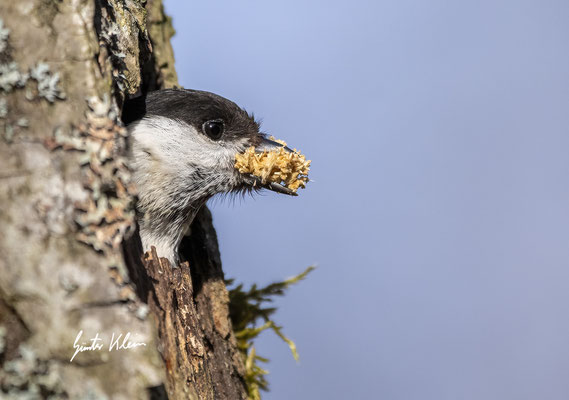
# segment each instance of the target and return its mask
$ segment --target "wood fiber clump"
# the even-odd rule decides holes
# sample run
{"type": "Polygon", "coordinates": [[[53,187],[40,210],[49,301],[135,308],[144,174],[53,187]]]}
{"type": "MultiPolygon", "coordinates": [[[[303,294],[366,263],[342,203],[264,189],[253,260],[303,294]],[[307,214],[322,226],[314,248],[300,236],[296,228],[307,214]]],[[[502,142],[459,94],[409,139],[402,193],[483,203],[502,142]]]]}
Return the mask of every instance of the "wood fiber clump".
{"type": "MultiPolygon", "coordinates": [[[[263,184],[272,183],[277,183],[287,187],[294,192],[301,188],[305,188],[308,178],[308,173],[311,161],[306,159],[305,156],[295,149],[291,152],[285,150],[286,143],[279,140],[275,140],[284,146],[275,150],[259,152],[256,152],[254,146],[249,147],[245,152],[236,155],[235,167],[240,173],[252,175],[261,178],[263,184]]],[[[272,136],[270,140],[274,140],[272,136]]]]}

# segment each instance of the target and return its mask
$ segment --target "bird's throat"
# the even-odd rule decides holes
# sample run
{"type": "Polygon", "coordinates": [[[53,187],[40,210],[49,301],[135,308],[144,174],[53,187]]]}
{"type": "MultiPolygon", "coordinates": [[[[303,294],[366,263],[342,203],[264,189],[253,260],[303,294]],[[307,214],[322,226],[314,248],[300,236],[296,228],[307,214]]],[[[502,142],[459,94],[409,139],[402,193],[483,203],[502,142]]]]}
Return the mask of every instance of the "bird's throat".
{"type": "Polygon", "coordinates": [[[190,205],[184,210],[173,211],[168,213],[158,213],[146,212],[139,218],[140,236],[144,252],[151,250],[151,247],[155,247],[158,256],[168,259],[173,267],[177,266],[181,259],[179,252],[179,246],[183,238],[189,230],[189,228],[199,210],[205,203],[207,199],[203,199],[190,205]]]}

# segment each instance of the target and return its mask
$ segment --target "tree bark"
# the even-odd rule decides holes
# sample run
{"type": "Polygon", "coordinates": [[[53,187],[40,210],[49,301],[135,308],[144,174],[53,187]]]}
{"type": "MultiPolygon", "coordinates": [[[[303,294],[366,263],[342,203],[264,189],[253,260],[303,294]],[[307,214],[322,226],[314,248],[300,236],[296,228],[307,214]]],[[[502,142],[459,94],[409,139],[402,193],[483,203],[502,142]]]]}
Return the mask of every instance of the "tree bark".
{"type": "Polygon", "coordinates": [[[237,349],[228,313],[228,295],[224,283],[215,232],[207,208],[201,211],[182,245],[188,262],[175,269],[152,254],[142,259],[134,219],[134,191],[124,157],[127,143],[126,132],[120,121],[120,109],[125,97],[177,84],[169,38],[174,32],[159,0],[19,0],[0,4],[0,207],[0,395],[27,395],[33,398],[108,398],[233,399],[246,398],[243,361],[237,349]],[[123,351],[86,351],[75,355],[73,345],[80,330],[84,342],[98,334],[108,342],[110,335],[130,332],[134,339],[147,345],[123,351]]]}
{"type": "MultiPolygon", "coordinates": [[[[168,395],[172,398],[213,399],[247,399],[244,377],[245,371],[242,357],[238,351],[229,316],[229,297],[224,283],[216,235],[212,225],[211,214],[207,208],[203,208],[198,214],[191,227],[191,235],[183,239],[180,252],[190,262],[183,262],[176,268],[172,268],[167,259],[158,257],[155,251],[145,256],[141,264],[137,255],[127,263],[132,266],[131,275],[136,283],[139,297],[146,300],[151,310],[157,317],[162,356],[166,366],[168,395]]],[[[128,244],[126,253],[130,255],[140,254],[140,245],[136,235],[128,244]]]]}

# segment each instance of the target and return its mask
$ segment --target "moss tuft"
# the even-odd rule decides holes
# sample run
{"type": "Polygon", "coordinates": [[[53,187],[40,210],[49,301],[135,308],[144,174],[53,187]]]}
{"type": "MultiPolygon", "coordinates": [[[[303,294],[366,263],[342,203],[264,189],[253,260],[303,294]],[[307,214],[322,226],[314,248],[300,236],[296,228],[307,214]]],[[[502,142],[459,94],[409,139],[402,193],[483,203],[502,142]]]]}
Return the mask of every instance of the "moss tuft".
{"type": "MultiPolygon", "coordinates": [[[[229,290],[230,305],[229,303],[230,316],[238,343],[238,348],[245,360],[246,370],[245,377],[249,398],[255,400],[260,400],[260,390],[268,390],[268,382],[266,378],[268,371],[260,367],[259,362],[268,362],[269,360],[256,354],[254,342],[261,332],[270,329],[288,345],[295,360],[299,359],[295,343],[282,333],[282,327],[276,324],[271,318],[276,311],[276,307],[266,307],[265,305],[272,302],[275,296],[282,296],[289,287],[305,278],[315,267],[311,266],[298,275],[284,281],[273,283],[261,288],[254,284],[248,290],[244,290],[243,283],[229,290]],[[256,326],[259,320],[265,321],[262,326],[256,326]]],[[[228,286],[233,285],[234,279],[225,281],[228,286]]]]}

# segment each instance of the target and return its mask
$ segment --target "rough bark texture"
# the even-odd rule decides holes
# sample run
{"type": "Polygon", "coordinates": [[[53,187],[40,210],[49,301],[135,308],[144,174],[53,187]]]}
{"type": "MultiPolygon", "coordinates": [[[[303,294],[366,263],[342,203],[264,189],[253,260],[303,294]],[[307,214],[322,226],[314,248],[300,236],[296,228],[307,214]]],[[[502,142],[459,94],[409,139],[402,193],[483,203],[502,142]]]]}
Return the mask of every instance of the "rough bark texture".
{"type": "MultiPolygon", "coordinates": [[[[126,149],[126,130],[120,125],[120,106],[127,95],[177,84],[169,38],[173,32],[159,0],[21,0],[0,2],[0,210],[0,396],[28,396],[32,398],[105,398],[121,399],[158,398],[168,395],[170,399],[195,398],[244,399],[243,362],[237,352],[227,310],[228,295],[225,289],[213,227],[207,209],[201,213],[184,244],[191,267],[191,276],[187,264],[176,270],[162,263],[154,256],[141,263],[135,245],[126,247],[127,264],[123,260],[122,239],[135,231],[133,204],[134,193],[123,157],[126,149]],[[91,351],[78,354],[72,363],[73,344],[80,330],[86,343],[98,332],[107,345],[112,334],[131,332],[135,341],[148,343],[145,347],[120,351],[91,351]]],[[[129,241],[136,244],[136,231],[129,241]]]]}
{"type": "MultiPolygon", "coordinates": [[[[162,356],[166,363],[168,395],[172,398],[213,399],[242,399],[247,397],[243,379],[245,372],[242,358],[238,350],[229,317],[229,297],[224,283],[215,230],[212,225],[211,214],[207,208],[202,208],[191,227],[191,235],[183,239],[180,253],[190,261],[181,263],[178,268],[172,268],[166,259],[158,257],[155,252],[146,255],[141,263],[136,263],[140,258],[136,256],[129,260],[132,276],[137,285],[138,297],[146,299],[151,311],[157,316],[162,356]]],[[[139,240],[130,240],[126,253],[133,255],[141,253],[139,240]]]]}

